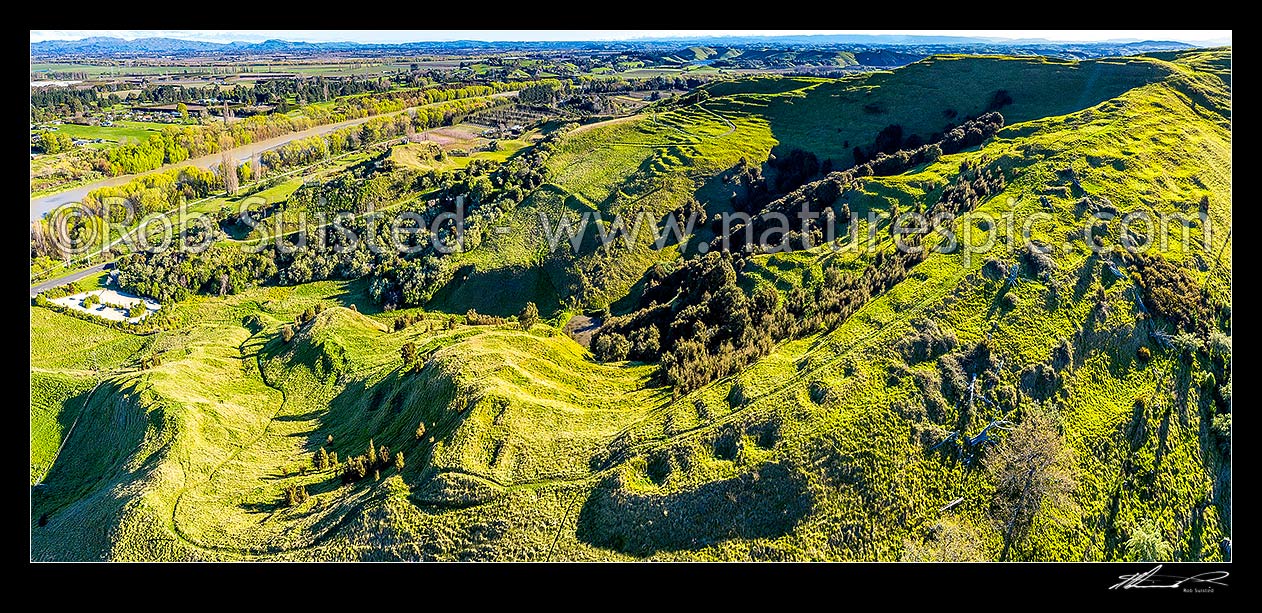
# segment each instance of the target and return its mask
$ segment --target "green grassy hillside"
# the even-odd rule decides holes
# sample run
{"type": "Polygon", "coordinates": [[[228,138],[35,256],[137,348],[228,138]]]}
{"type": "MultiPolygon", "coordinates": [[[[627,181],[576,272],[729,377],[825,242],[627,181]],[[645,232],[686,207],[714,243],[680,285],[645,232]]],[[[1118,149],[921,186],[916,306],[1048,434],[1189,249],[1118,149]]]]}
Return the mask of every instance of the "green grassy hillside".
{"type": "Polygon", "coordinates": [[[595,307],[620,299],[653,262],[678,258],[677,249],[655,250],[653,222],[693,200],[726,204],[712,177],[737,164],[740,159],[764,159],[776,143],[764,119],[749,115],[725,116],[699,105],[581,127],[565,137],[547,165],[550,182],[531,194],[501,224],[511,231],[491,235],[479,249],[461,255],[456,261],[472,267],[466,277],[437,296],[433,307],[460,313],[472,307],[485,314],[514,315],[529,300],[548,310],[559,306],[561,297],[575,293],[574,287],[592,287],[586,301],[595,307]],[[608,224],[620,215],[629,226],[641,214],[647,216],[633,248],[620,241],[610,254],[597,253],[596,224],[587,225],[583,250],[578,258],[571,258],[568,247],[551,252],[539,217],[544,212],[554,224],[561,214],[570,215],[577,229],[579,216],[586,212],[599,212],[608,224]]]}
{"type": "MultiPolygon", "coordinates": [[[[180,327],[145,337],[121,334],[35,308],[32,312],[32,473],[49,462],[73,420],[80,418],[43,484],[33,490],[33,560],[849,560],[998,559],[1005,529],[994,520],[995,480],[983,466],[931,448],[952,430],[975,436],[991,419],[1052,415],[1075,483],[1063,499],[1041,511],[1008,556],[1014,560],[1119,560],[1134,557],[1126,544],[1141,523],[1152,522],[1176,560],[1221,560],[1230,529],[1230,462],[1215,443],[1211,357],[1165,348],[1158,338],[1169,324],[1143,315],[1133,263],[1118,278],[1083,240],[1084,210],[1106,201],[1119,212],[1195,213],[1205,198],[1209,223],[1174,225],[1144,233],[1176,245],[1164,253],[1213,303],[1230,305],[1231,143],[1228,83],[1212,69],[1229,50],[1216,55],[1071,63],[1022,59],[941,57],[857,80],[757,79],[714,86],[704,103],[572,132],[549,162],[549,182],[506,216],[517,229],[533,227],[539,210],[666,213],[693,197],[717,210],[725,204],[717,175],[744,157],[760,161],[777,143],[845,153],[811,125],[869,139],[895,117],[911,130],[939,130],[944,103],[964,115],[982,110],[996,88],[1011,92],[1007,128],[984,144],[896,176],[868,179],[843,196],[858,217],[934,203],[965,162],[1002,169],[1007,184],[975,210],[1010,216],[1017,231],[1029,220],[1034,237],[1053,247],[1045,275],[1012,251],[932,253],[901,282],[836,326],[784,343],[742,372],[682,396],[659,384],[652,364],[598,362],[551,324],[470,326],[450,312],[514,313],[526,299],[538,302],[547,317],[584,277],[607,303],[625,296],[652,263],[680,256],[642,243],[568,260],[549,255],[535,232],[495,235],[459,259],[467,269],[424,310],[375,312],[362,281],[259,288],[224,298],[196,297],[172,307],[180,327]],[[322,448],[346,462],[371,444],[406,458],[350,483],[312,461],[322,448]],[[902,342],[922,334],[928,320],[955,340],[947,351],[912,358],[902,342]],[[280,329],[317,304],[322,310],[286,343],[280,329]],[[950,399],[973,374],[986,401],[950,399]],[[400,350],[411,342],[418,366],[405,369],[400,350]],[[285,489],[300,487],[310,498],[287,505],[285,489]],[[136,371],[141,355],[160,355],[159,365],[136,371]],[[997,265],[1018,267],[1014,282],[992,272],[997,265]],[[418,314],[420,321],[393,332],[396,318],[418,314]],[[874,103],[887,110],[869,121],[862,105],[874,103]]],[[[748,273],[784,292],[822,282],[825,268],[861,271],[869,256],[824,246],[805,252],[756,256],[748,273]]],[[[1124,238],[1116,223],[1101,234],[1114,246],[1124,238]]],[[[876,244],[890,248],[884,220],[876,244]]]]}
{"type": "Polygon", "coordinates": [[[1114,97],[1134,87],[1164,79],[1173,69],[1166,63],[1129,58],[1121,60],[1066,61],[1044,58],[949,56],[934,56],[891,72],[879,72],[838,80],[783,79],[772,77],[713,86],[714,93],[723,95],[711,105],[719,112],[758,114],[767,118],[778,141],[787,147],[814,151],[821,159],[832,158],[840,168],[853,164],[852,147],[870,145],[881,130],[890,125],[901,125],[905,138],[915,134],[924,138],[943,131],[949,122],[958,125],[964,118],[978,115],[987,110],[997,92],[1006,91],[1012,100],[999,108],[1009,124],[1081,110],[1114,97]]]}
{"type": "Polygon", "coordinates": [[[1007,92],[1012,101],[1000,107],[1009,124],[1081,110],[1141,85],[1159,81],[1178,69],[1172,64],[1150,59],[1102,60],[1077,62],[1035,58],[936,56],[892,72],[879,72],[839,80],[802,78],[758,77],[707,85],[708,100],[678,108],[665,107],[633,118],[582,127],[562,140],[560,150],[548,162],[549,183],[526,200],[502,225],[511,231],[490,236],[485,244],[460,259],[470,266],[461,281],[438,295],[434,307],[460,313],[472,307],[480,312],[503,315],[515,314],[528,300],[557,309],[563,296],[581,294],[585,305],[595,307],[618,301],[654,262],[677,259],[675,249],[654,250],[649,225],[634,248],[621,244],[604,258],[596,254],[595,225],[589,226],[585,249],[577,258],[549,252],[539,220],[539,213],[577,215],[598,211],[608,223],[618,215],[630,220],[642,212],[653,221],[693,200],[703,205],[708,217],[730,208],[731,188],[715,177],[744,159],[760,164],[777,145],[783,150],[804,149],[840,168],[853,164],[852,148],[870,146],[886,126],[901,125],[905,136],[927,138],[986,110],[998,91],[1007,92]]]}

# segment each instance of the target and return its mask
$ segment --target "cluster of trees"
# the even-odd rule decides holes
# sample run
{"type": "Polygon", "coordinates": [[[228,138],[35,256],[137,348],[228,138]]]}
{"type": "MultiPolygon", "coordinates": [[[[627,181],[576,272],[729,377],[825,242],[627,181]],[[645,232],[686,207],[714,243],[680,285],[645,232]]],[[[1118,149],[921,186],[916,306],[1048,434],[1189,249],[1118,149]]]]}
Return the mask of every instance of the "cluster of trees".
{"type": "Polygon", "coordinates": [[[284,489],[284,493],[286,505],[292,507],[299,506],[310,498],[305,486],[296,484],[289,484],[284,489]]]}
{"type": "Polygon", "coordinates": [[[465,319],[467,325],[475,326],[482,325],[502,325],[508,323],[507,319],[502,317],[480,314],[476,310],[471,308],[467,311],[465,319]]]}
{"type": "Polygon", "coordinates": [[[1127,250],[1118,250],[1118,256],[1132,268],[1134,280],[1141,290],[1144,303],[1150,313],[1164,319],[1174,325],[1179,331],[1192,332],[1207,338],[1214,323],[1214,313],[1210,306],[1207,293],[1186,267],[1172,262],[1154,250],[1142,253],[1131,253],[1127,250]]]}
{"type": "Polygon", "coordinates": [[[415,107],[414,112],[408,113],[414,127],[422,129],[448,125],[455,119],[500,102],[511,103],[509,99],[490,98],[491,94],[504,90],[489,86],[471,86],[459,88],[392,91],[377,95],[352,97],[339,100],[330,108],[309,106],[303,108],[303,115],[312,119],[319,124],[336,123],[352,119],[395,112],[415,107]]]}
{"type": "Polygon", "coordinates": [[[73,87],[32,87],[30,91],[30,103],[34,120],[41,120],[55,116],[69,117],[81,114],[85,108],[97,106],[99,102],[99,96],[96,88],[81,89],[73,87]]]}
{"type": "MultiPolygon", "coordinates": [[[[431,187],[438,187],[435,199],[401,204],[396,212],[414,212],[418,220],[407,220],[405,227],[419,231],[404,237],[407,247],[419,247],[413,253],[401,254],[394,244],[391,216],[362,216],[343,221],[340,229],[332,226],[305,230],[286,238],[292,243],[305,242],[305,249],[278,249],[272,244],[255,254],[217,245],[199,254],[174,252],[129,254],[119,261],[120,286],[164,301],[185,299],[191,292],[215,295],[234,294],[267,281],[289,285],[334,278],[353,279],[370,276],[369,296],[386,309],[422,305],[455,274],[445,253],[431,243],[430,229],[438,215],[464,207],[466,248],[489,230],[492,219],[516,206],[527,193],[545,181],[544,166],[566,128],[554,132],[522,154],[504,162],[474,163],[459,171],[445,173],[423,172],[407,169],[378,172],[357,169],[321,186],[299,189],[286,207],[329,212],[359,212],[431,187]]],[[[436,239],[451,252],[457,244],[453,219],[439,226],[436,239]]]]}
{"type": "MultiPolygon", "coordinates": [[[[251,88],[239,88],[233,91],[234,98],[248,105],[263,104],[275,104],[292,96],[300,106],[312,102],[322,102],[345,96],[386,91],[391,85],[376,78],[327,78],[320,75],[311,78],[272,79],[259,81],[251,88]]],[[[217,85],[213,96],[193,95],[183,99],[220,98],[217,85]]]]}
{"type": "Polygon", "coordinates": [[[73,283],[68,283],[48,289],[40,293],[40,296],[50,299],[63,297],[78,293],[78,287],[73,283]]]}
{"type": "MultiPolygon", "coordinates": [[[[847,203],[835,207],[847,190],[854,189],[864,177],[895,175],[919,165],[935,161],[946,152],[945,140],[890,154],[878,153],[872,159],[842,171],[829,173],[823,179],[797,186],[796,182],[808,180],[829,168],[828,162],[821,164],[808,152],[791,151],[783,156],[769,158],[768,165],[778,170],[775,188],[770,187],[760,168],[741,160],[726,180],[737,185],[731,203],[736,210],[755,215],[748,224],[734,224],[727,236],[717,235],[710,245],[711,251],[734,248],[753,250],[753,245],[741,237],[760,237],[770,229],[782,228],[782,224],[774,219],[769,223],[766,213],[781,213],[791,217],[805,205],[809,211],[821,214],[806,228],[783,233],[779,241],[788,241],[793,248],[804,243],[800,231],[811,232],[812,244],[818,245],[824,236],[826,224],[850,222],[851,212],[847,203]]],[[[946,187],[935,206],[956,213],[976,205],[979,199],[1004,189],[1004,176],[996,167],[982,172],[979,165],[965,162],[956,181],[946,187]]],[[[956,128],[963,136],[957,139],[953,132],[948,134],[951,149],[958,151],[962,143],[985,140],[1003,126],[1003,117],[997,113],[990,113],[956,128]]],[[[771,249],[782,249],[781,244],[772,244],[771,249]]],[[[715,227],[716,235],[722,227],[715,227]]]]}
{"type": "Polygon", "coordinates": [[[178,302],[195,293],[213,295],[236,294],[273,277],[277,271],[275,261],[267,252],[250,253],[238,248],[217,244],[200,253],[192,253],[185,250],[172,249],[156,253],[140,252],[125,255],[117,262],[119,287],[133,293],[152,297],[163,303],[178,302]]]}
{"type": "Polygon", "coordinates": [[[283,343],[289,344],[294,338],[297,332],[304,326],[312,322],[319,313],[322,312],[322,305],[318,304],[314,307],[310,307],[305,310],[296,317],[293,325],[285,325],[280,328],[280,337],[283,343]]]}
{"type": "Polygon", "coordinates": [[[436,253],[431,253],[419,258],[404,259],[396,257],[388,259],[375,268],[373,272],[373,279],[369,287],[369,295],[376,302],[382,305],[385,310],[392,310],[401,306],[417,306],[428,302],[435,292],[451,280],[454,272],[448,259],[436,253]]]}
{"type": "MultiPolygon", "coordinates": [[[[323,470],[336,468],[339,462],[336,451],[331,452],[323,445],[313,456],[312,461],[316,470],[323,470]]],[[[329,445],[332,441],[332,436],[330,435],[328,441],[329,445]]]]}
{"type": "Polygon", "coordinates": [[[283,145],[263,152],[259,157],[261,163],[270,169],[278,169],[288,167],[299,167],[312,164],[330,156],[329,140],[322,136],[313,136],[305,138],[293,140],[283,145]]]}
{"type": "Polygon", "coordinates": [[[826,160],[822,165],[813,153],[794,148],[785,153],[777,148],[769,154],[766,165],[775,172],[773,181],[769,183],[760,165],[750,164],[743,156],[734,168],[724,177],[724,181],[735,186],[731,199],[734,210],[753,214],[761,211],[771,202],[823,174],[828,174],[832,169],[831,160],[826,160]]]}
{"type": "Polygon", "coordinates": [[[410,168],[391,168],[386,172],[375,172],[370,163],[353,167],[324,183],[302,186],[291,195],[286,205],[286,210],[304,210],[311,213],[322,212],[328,213],[349,212],[360,213],[407,197],[417,192],[435,187],[441,179],[440,174],[432,171],[421,171],[410,168]]]}
{"type": "Polygon", "coordinates": [[[213,171],[193,166],[183,166],[141,176],[121,185],[104,187],[90,191],[83,199],[84,208],[99,217],[118,224],[125,220],[126,207],[112,206],[110,199],[117,198],[125,200],[130,206],[135,217],[133,221],[151,213],[168,211],[177,207],[181,202],[206,197],[216,190],[224,187],[223,178],[213,171]]]}
{"type": "Polygon", "coordinates": [[[980,144],[1004,127],[1004,117],[999,112],[991,111],[950,129],[943,134],[940,139],[930,139],[938,141],[944,153],[949,154],[980,144]]]}
{"type": "Polygon", "coordinates": [[[32,88],[30,98],[31,107],[42,116],[70,116],[90,107],[104,107],[124,102],[165,104],[209,99],[222,100],[228,97],[247,105],[274,104],[291,97],[298,101],[299,105],[330,100],[344,96],[385,91],[391,87],[390,83],[374,78],[330,78],[316,77],[262,80],[249,87],[224,88],[219,85],[197,86],[155,83],[144,84],[139,89],[123,97],[113,92],[122,87],[135,87],[130,85],[98,85],[90,88],[58,87],[32,88]]]}
{"type": "Polygon", "coordinates": [[[625,79],[613,77],[602,77],[585,76],[570,80],[545,79],[532,82],[519,90],[518,99],[524,105],[547,106],[563,101],[572,106],[581,107],[585,105],[600,105],[598,94],[604,94],[629,91],[662,90],[676,89],[685,91],[704,84],[706,80],[693,77],[671,77],[661,76],[644,79],[625,79]]]}
{"type": "Polygon", "coordinates": [[[36,138],[35,145],[42,153],[53,154],[70,150],[73,146],[73,138],[68,134],[63,132],[46,130],[38,133],[36,138]]]}
{"type": "MultiPolygon", "coordinates": [[[[432,321],[419,313],[404,313],[394,320],[393,329],[396,332],[402,331],[411,326],[421,322],[432,321]]],[[[438,319],[438,325],[446,325],[450,328],[455,319],[448,318],[438,319]]],[[[435,327],[434,324],[427,324],[427,331],[431,331],[435,327]]]]}
{"type": "Polygon", "coordinates": [[[672,76],[661,75],[648,78],[628,80],[609,77],[580,77],[580,83],[584,91],[595,92],[669,90],[676,90],[687,91],[705,84],[710,80],[696,76],[672,76]]]}
{"type": "Polygon", "coordinates": [[[383,444],[379,449],[374,447],[374,442],[370,439],[366,453],[361,455],[348,458],[342,471],[341,475],[343,483],[351,483],[364,479],[371,473],[375,479],[380,479],[380,471],[393,467],[400,471],[404,468],[405,462],[401,452],[392,454],[388,447],[383,444]]]}
{"type": "Polygon", "coordinates": [[[570,83],[553,79],[543,80],[519,90],[518,99],[520,103],[528,105],[545,106],[550,105],[569,93],[570,89],[570,83]]]}
{"type": "MultiPolygon", "coordinates": [[[[904,279],[910,269],[924,259],[927,250],[906,251],[879,251],[859,275],[845,273],[840,268],[825,268],[822,282],[813,285],[795,288],[786,298],[784,311],[787,317],[781,319],[782,338],[790,338],[822,328],[831,328],[843,321],[874,297],[879,296],[904,279]]],[[[911,235],[909,243],[915,243],[920,235],[911,235]]]]}
{"type": "Polygon", "coordinates": [[[713,252],[688,262],[672,272],[660,265],[647,274],[638,310],[624,316],[609,318],[593,338],[593,352],[601,360],[632,359],[649,362],[661,359],[661,376],[678,391],[685,393],[717,378],[728,375],[770,351],[773,341],[771,334],[780,301],[775,291],[763,284],[749,297],[738,286],[737,268],[745,263],[730,253],[713,252]]]}
{"type": "Polygon", "coordinates": [[[323,310],[323,304],[317,304],[306,309],[296,317],[296,323],[298,326],[302,326],[314,320],[323,310]]]}
{"type": "Polygon", "coordinates": [[[152,134],[148,139],[138,142],[124,143],[106,150],[104,155],[109,164],[108,174],[114,175],[138,173],[157,168],[168,163],[179,163],[189,158],[189,151],[175,142],[173,135],[169,131],[162,134],[152,134]]]}
{"type": "MultiPolygon", "coordinates": [[[[913,151],[900,151],[894,155],[879,155],[874,159],[805,185],[767,205],[764,212],[778,212],[792,218],[803,206],[819,215],[802,231],[809,232],[809,237],[801,236],[801,230],[792,230],[779,236],[779,242],[766,246],[774,250],[788,250],[804,246],[808,237],[811,245],[820,245],[826,236],[825,229],[832,223],[851,223],[852,211],[842,197],[850,189],[856,188],[863,177],[901,173],[913,166],[936,160],[941,153],[938,144],[929,144],[913,151]]],[[[1001,191],[1007,180],[998,166],[982,167],[982,163],[963,162],[954,181],[946,185],[929,213],[942,211],[957,214],[975,206],[985,198],[1001,191]]],[[[741,237],[761,237],[766,232],[782,226],[780,222],[770,223],[764,213],[744,225],[733,226],[725,241],[718,235],[711,243],[712,250],[725,250],[735,245],[744,250],[752,250],[752,246],[740,240],[741,237]]],[[[890,213],[896,218],[896,209],[890,213]]]]}
{"type": "Polygon", "coordinates": [[[992,195],[1001,192],[1006,184],[1006,177],[997,165],[988,165],[983,161],[963,161],[959,167],[958,173],[954,181],[945,186],[934,206],[930,208],[930,213],[943,211],[957,216],[973,208],[992,195]]]}
{"type": "Polygon", "coordinates": [[[404,371],[408,370],[417,365],[419,357],[418,347],[412,342],[407,342],[401,347],[400,351],[404,371]]]}
{"type": "Polygon", "coordinates": [[[786,152],[774,150],[768,155],[767,166],[775,171],[774,180],[769,184],[760,165],[750,164],[743,156],[736,165],[723,180],[736,186],[731,198],[731,204],[735,210],[752,214],[761,211],[771,202],[823,174],[828,174],[832,169],[831,160],[826,160],[822,165],[813,153],[794,148],[786,152]]]}

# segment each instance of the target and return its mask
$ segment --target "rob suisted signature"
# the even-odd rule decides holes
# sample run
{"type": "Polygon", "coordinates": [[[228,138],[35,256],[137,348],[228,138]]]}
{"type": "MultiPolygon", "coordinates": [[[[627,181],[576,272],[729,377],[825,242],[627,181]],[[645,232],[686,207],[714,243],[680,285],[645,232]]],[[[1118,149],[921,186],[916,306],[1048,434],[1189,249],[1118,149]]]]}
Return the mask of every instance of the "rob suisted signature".
{"type": "MultiPolygon", "coordinates": [[[[1108,589],[1157,588],[1174,588],[1197,589],[1192,586],[1199,584],[1206,584],[1210,586],[1224,586],[1228,585],[1219,581],[1230,575],[1227,571],[1211,571],[1187,577],[1157,574],[1163,566],[1159,565],[1146,572],[1119,576],[1120,582],[1113,585],[1108,589]]],[[[1211,592],[1212,587],[1199,588],[1211,592]]]]}

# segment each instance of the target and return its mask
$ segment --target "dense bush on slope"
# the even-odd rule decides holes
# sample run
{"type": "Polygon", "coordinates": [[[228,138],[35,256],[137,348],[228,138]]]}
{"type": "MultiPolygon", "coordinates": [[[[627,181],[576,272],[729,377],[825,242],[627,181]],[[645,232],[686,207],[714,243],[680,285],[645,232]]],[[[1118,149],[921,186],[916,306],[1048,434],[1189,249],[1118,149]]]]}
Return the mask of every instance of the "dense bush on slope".
{"type": "MultiPolygon", "coordinates": [[[[677,390],[685,393],[737,370],[770,351],[776,342],[835,325],[905,278],[907,271],[924,259],[927,249],[877,252],[857,276],[841,266],[824,268],[822,278],[790,292],[783,299],[771,288],[741,274],[749,250],[735,256],[719,250],[686,262],[673,272],[660,265],[647,273],[636,311],[607,321],[593,338],[593,353],[602,360],[632,359],[654,361],[660,356],[664,379],[677,390]],[[740,287],[755,286],[749,294],[740,287]]],[[[988,169],[963,164],[955,182],[945,188],[932,208],[958,216],[1003,187],[1003,176],[997,167],[988,169]]],[[[771,210],[804,202],[808,207],[827,208],[837,197],[828,197],[841,181],[853,181],[844,173],[835,173],[827,179],[812,183],[767,206],[771,210]]],[[[818,225],[811,229],[816,244],[823,244],[826,229],[818,225]]],[[[916,247],[921,235],[910,235],[907,243],[916,247]]],[[[793,235],[778,236],[781,243],[795,240],[793,235]]],[[[828,216],[821,223],[832,223],[828,216]]]]}

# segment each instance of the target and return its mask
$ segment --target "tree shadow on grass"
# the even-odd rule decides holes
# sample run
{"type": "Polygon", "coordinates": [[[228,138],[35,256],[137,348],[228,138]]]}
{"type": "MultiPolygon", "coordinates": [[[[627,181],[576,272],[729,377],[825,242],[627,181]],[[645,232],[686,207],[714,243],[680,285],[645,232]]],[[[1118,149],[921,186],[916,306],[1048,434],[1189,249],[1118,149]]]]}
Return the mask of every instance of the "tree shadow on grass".
{"type": "Polygon", "coordinates": [[[662,495],[654,495],[628,492],[615,476],[605,479],[593,491],[580,512],[577,525],[577,538],[589,544],[643,558],[659,551],[675,551],[696,549],[734,538],[750,539],[779,537],[788,533],[810,512],[813,502],[804,476],[783,463],[770,463],[736,477],[708,483],[690,490],[662,495]]]}
{"type": "Polygon", "coordinates": [[[560,298],[548,275],[541,266],[511,266],[482,270],[467,265],[454,275],[453,280],[438,291],[428,305],[426,309],[461,314],[473,309],[482,314],[504,317],[518,314],[527,302],[535,302],[541,313],[552,313],[560,308],[560,298]]]}
{"type": "Polygon", "coordinates": [[[372,300],[368,292],[370,277],[366,277],[349,282],[346,286],[346,291],[329,297],[345,308],[353,308],[363,315],[374,315],[383,312],[382,307],[372,300]]]}

